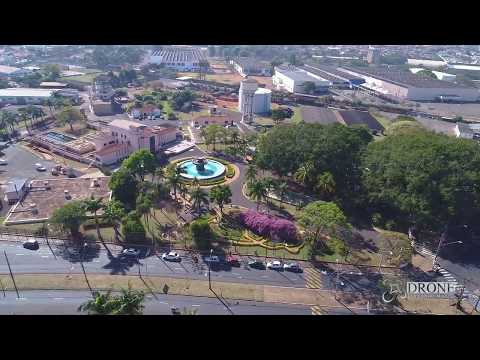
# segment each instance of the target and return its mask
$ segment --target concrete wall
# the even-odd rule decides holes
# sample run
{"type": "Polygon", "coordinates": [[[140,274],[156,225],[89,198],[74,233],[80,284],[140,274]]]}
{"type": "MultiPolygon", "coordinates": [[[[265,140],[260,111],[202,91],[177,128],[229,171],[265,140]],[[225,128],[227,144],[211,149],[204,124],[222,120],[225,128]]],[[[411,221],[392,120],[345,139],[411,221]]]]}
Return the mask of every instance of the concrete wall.
{"type": "Polygon", "coordinates": [[[458,96],[460,101],[466,101],[471,102],[478,101],[480,93],[478,89],[472,88],[473,89],[465,88],[417,88],[411,87],[409,89],[407,98],[408,100],[427,101],[433,101],[440,96],[444,96],[448,95],[453,96],[458,96]]]}

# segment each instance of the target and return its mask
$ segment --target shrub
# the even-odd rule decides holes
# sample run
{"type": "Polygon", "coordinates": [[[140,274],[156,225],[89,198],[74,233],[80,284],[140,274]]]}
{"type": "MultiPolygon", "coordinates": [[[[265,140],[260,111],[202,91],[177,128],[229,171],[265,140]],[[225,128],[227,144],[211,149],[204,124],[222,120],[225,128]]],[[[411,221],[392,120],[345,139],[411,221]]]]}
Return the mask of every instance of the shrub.
{"type": "Polygon", "coordinates": [[[141,222],[139,217],[135,211],[132,211],[123,219],[122,224],[122,232],[124,236],[126,243],[141,243],[145,241],[145,234],[146,234],[144,226],[141,222]]]}
{"type": "Polygon", "coordinates": [[[396,225],[394,221],[392,220],[390,220],[385,223],[385,229],[388,230],[394,230],[394,229],[396,225]]]}
{"type": "Polygon", "coordinates": [[[240,214],[240,219],[246,227],[258,235],[268,237],[273,241],[280,242],[293,242],[297,240],[297,231],[294,223],[288,220],[259,213],[255,211],[250,210],[240,214]]]}
{"type": "Polygon", "coordinates": [[[194,242],[197,248],[201,249],[205,249],[209,247],[210,241],[213,235],[207,218],[201,218],[193,221],[190,225],[190,230],[193,242],[194,242]]]}
{"type": "Polygon", "coordinates": [[[384,223],[382,215],[379,213],[374,213],[372,216],[372,222],[374,226],[378,227],[382,227],[384,223]]]}

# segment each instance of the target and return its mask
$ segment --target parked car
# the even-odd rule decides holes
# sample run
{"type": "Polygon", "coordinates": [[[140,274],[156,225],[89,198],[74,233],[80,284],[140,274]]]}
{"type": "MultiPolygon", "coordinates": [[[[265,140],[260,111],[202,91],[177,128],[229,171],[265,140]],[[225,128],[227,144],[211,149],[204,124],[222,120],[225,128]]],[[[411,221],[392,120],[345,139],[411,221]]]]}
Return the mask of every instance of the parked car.
{"type": "Polygon", "coordinates": [[[295,272],[302,272],[302,270],[300,266],[297,263],[293,262],[291,263],[285,263],[283,266],[284,270],[295,272]]]}
{"type": "Polygon", "coordinates": [[[219,263],[220,261],[219,257],[215,255],[210,255],[212,256],[209,256],[205,258],[205,262],[215,264],[219,263]]]}
{"type": "Polygon", "coordinates": [[[265,263],[259,260],[252,260],[248,262],[248,265],[249,267],[261,270],[264,270],[265,268],[265,263]]]}
{"type": "Polygon", "coordinates": [[[227,263],[231,266],[239,267],[240,266],[240,262],[238,257],[233,255],[228,255],[226,261],[227,259],[227,263]]]}
{"type": "Polygon", "coordinates": [[[181,261],[181,257],[180,256],[177,252],[171,251],[170,252],[162,254],[162,259],[168,261],[181,261]]]}
{"type": "Polygon", "coordinates": [[[283,265],[281,261],[274,260],[276,261],[267,262],[267,269],[276,270],[281,270],[283,269],[283,265]]]}
{"type": "Polygon", "coordinates": [[[31,239],[23,243],[23,247],[26,249],[33,250],[38,250],[39,248],[39,244],[37,240],[31,239]]]}
{"type": "Polygon", "coordinates": [[[43,172],[47,170],[41,163],[37,163],[34,165],[37,171],[43,172]]]}
{"type": "Polygon", "coordinates": [[[0,165],[8,165],[8,161],[4,159],[0,159],[0,165]]]}
{"type": "Polygon", "coordinates": [[[138,257],[140,253],[141,252],[137,249],[131,248],[126,248],[128,249],[124,249],[122,252],[123,255],[128,256],[138,257]]]}

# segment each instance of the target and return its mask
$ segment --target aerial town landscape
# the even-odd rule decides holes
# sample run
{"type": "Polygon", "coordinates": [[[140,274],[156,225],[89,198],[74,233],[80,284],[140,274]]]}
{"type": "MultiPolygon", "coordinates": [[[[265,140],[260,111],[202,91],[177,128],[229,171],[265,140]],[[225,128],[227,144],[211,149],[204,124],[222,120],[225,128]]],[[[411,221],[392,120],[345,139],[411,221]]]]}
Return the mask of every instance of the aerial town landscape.
{"type": "Polygon", "coordinates": [[[480,46],[466,45],[163,45],[0,45],[0,314],[207,315],[478,315],[480,311],[480,128],[480,46]]]}

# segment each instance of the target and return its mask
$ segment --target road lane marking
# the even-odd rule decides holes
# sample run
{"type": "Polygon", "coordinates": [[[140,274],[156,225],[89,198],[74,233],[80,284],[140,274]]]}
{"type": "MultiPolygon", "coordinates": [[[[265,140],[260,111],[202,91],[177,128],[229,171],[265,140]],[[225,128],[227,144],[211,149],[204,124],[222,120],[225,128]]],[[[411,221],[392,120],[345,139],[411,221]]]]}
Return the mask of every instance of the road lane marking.
{"type": "Polygon", "coordinates": [[[64,300],[64,298],[52,298],[55,300],[64,300]]]}
{"type": "Polygon", "coordinates": [[[45,258],[49,258],[49,256],[47,255],[43,255],[40,257],[45,258]]]}
{"type": "Polygon", "coordinates": [[[159,301],[160,305],[161,304],[169,305],[167,302],[159,301]]]}
{"type": "Polygon", "coordinates": [[[26,254],[16,254],[14,255],[20,256],[24,256],[26,254]]]}
{"type": "Polygon", "coordinates": [[[194,305],[190,305],[193,307],[199,307],[202,305],[192,304],[194,305]]]}

